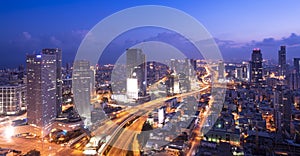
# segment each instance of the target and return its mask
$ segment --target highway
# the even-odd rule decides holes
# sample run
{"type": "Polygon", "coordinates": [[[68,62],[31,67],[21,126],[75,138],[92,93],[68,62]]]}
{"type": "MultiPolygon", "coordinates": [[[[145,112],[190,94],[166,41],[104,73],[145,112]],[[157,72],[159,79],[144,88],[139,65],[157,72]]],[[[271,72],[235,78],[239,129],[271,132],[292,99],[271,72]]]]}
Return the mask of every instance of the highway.
{"type": "MultiPolygon", "coordinates": [[[[152,101],[147,102],[129,109],[127,110],[125,110],[129,112],[129,114],[142,115],[150,113],[150,112],[156,108],[158,108],[163,105],[164,105],[164,102],[175,97],[185,97],[200,93],[206,91],[210,89],[210,86],[207,86],[197,91],[193,91],[186,93],[185,93],[178,95],[156,99],[152,101]]],[[[125,120],[119,125],[116,126],[120,126],[115,128],[116,130],[110,135],[112,136],[111,140],[113,140],[120,130],[126,131],[126,128],[125,130],[121,127],[124,126],[130,119],[134,118],[132,117],[125,120]]],[[[110,145],[114,147],[116,147],[109,150],[120,149],[127,149],[127,150],[121,150],[125,153],[122,153],[126,155],[128,147],[126,147],[129,143],[130,142],[128,142],[125,144],[111,144],[111,142],[108,142],[107,146],[110,145]]],[[[122,142],[122,140],[127,140],[127,141],[133,140],[134,135],[130,135],[131,137],[124,135],[128,137],[119,137],[118,138],[116,142],[122,142]]],[[[99,151],[99,153],[103,154],[108,149],[106,148],[105,147],[103,151],[99,151]]],[[[105,129],[102,125],[99,129],[105,129]]],[[[121,120],[122,120],[127,117],[124,116],[121,120]]],[[[130,131],[128,132],[132,133],[134,132],[130,131]]],[[[137,131],[135,132],[139,132],[141,131],[137,131]]],[[[132,141],[130,143],[131,145],[132,143],[132,141]]],[[[131,125],[134,126],[135,124],[131,125]]],[[[97,135],[97,133],[94,134],[97,135]]]]}
{"type": "MultiPolygon", "coordinates": [[[[211,83],[206,82],[201,86],[205,86],[202,89],[196,90],[190,92],[184,93],[169,97],[164,97],[153,100],[133,107],[127,107],[126,114],[114,120],[110,120],[106,122],[101,126],[96,129],[93,133],[96,136],[110,135],[112,139],[110,139],[102,150],[97,152],[101,155],[126,155],[130,151],[135,155],[139,155],[139,147],[138,142],[136,138],[140,132],[143,124],[147,117],[147,114],[155,109],[160,107],[164,105],[164,102],[170,99],[177,97],[181,97],[181,98],[189,96],[203,92],[209,92],[211,88],[211,83]],[[142,116],[137,119],[135,123],[132,124],[128,127],[123,128],[125,124],[135,118],[137,116],[142,116]]],[[[210,112],[209,108],[204,114],[205,115],[201,114],[201,119],[202,119],[197,127],[194,131],[197,137],[196,137],[191,145],[191,149],[189,150],[189,154],[194,153],[200,142],[200,137],[199,139],[201,129],[205,123],[206,119],[210,112]]],[[[207,77],[211,76],[211,72],[209,71],[201,78],[205,79],[207,77]]],[[[208,70],[208,68],[205,69],[208,70]]],[[[212,104],[212,102],[209,103],[212,104]]]]}
{"type": "Polygon", "coordinates": [[[131,153],[136,156],[140,155],[140,151],[139,144],[137,139],[137,135],[141,132],[143,125],[147,118],[147,116],[145,116],[138,118],[133,124],[123,130],[121,134],[120,134],[118,138],[124,138],[122,139],[117,139],[117,141],[112,145],[114,145],[109,151],[107,154],[108,155],[112,155],[127,156],[125,155],[129,152],[133,152],[131,153]]]}

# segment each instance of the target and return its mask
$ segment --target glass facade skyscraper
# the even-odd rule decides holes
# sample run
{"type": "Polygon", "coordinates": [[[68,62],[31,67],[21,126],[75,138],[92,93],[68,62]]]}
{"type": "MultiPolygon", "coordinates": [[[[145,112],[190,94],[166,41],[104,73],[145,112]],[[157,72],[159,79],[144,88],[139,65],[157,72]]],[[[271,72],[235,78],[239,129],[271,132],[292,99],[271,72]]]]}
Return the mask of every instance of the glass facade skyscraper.
{"type": "Polygon", "coordinates": [[[57,61],[56,55],[40,54],[34,54],[32,55],[27,55],[27,61],[26,59],[27,69],[27,104],[28,104],[27,108],[28,112],[27,115],[29,124],[34,125],[40,127],[44,127],[48,125],[51,121],[56,118],[57,114],[56,96],[57,92],[56,81],[57,83],[57,66],[56,59],[57,61]]]}
{"type": "Polygon", "coordinates": [[[42,50],[42,54],[53,55],[55,55],[56,59],[56,105],[57,115],[61,114],[62,108],[62,82],[63,84],[62,77],[62,53],[61,49],[56,48],[52,49],[47,48],[42,50]]]}
{"type": "Polygon", "coordinates": [[[261,85],[263,80],[263,68],[262,63],[263,59],[262,58],[262,54],[260,49],[254,49],[252,54],[251,63],[251,80],[252,84],[257,85],[261,85]]]}
{"type": "MultiPolygon", "coordinates": [[[[138,83],[138,95],[140,96],[144,96],[146,95],[147,81],[146,82],[147,78],[146,73],[147,73],[146,68],[146,57],[144,53],[143,53],[141,49],[127,49],[126,56],[126,65],[127,63],[126,71],[126,75],[128,79],[132,78],[136,78],[138,83]]],[[[128,86],[127,87],[128,89],[128,86]]]]}
{"type": "Polygon", "coordinates": [[[285,77],[287,73],[285,72],[287,72],[286,57],[286,48],[285,46],[281,46],[279,51],[278,52],[278,65],[279,69],[278,73],[279,71],[279,76],[283,76],[285,77]]]}

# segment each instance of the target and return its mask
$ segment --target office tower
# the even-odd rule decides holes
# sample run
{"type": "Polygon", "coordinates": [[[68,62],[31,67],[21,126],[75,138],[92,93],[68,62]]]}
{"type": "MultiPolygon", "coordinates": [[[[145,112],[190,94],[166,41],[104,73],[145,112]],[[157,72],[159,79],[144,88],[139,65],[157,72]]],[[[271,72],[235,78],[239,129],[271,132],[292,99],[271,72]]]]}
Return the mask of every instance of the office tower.
{"type": "Polygon", "coordinates": [[[55,55],[56,58],[54,59],[57,59],[52,61],[56,61],[56,103],[57,115],[60,115],[62,111],[62,82],[63,84],[62,77],[62,53],[61,49],[56,48],[54,49],[49,49],[47,48],[42,50],[42,54],[53,55],[55,55]]]}
{"type": "MultiPolygon", "coordinates": [[[[144,96],[146,95],[147,81],[146,83],[147,78],[146,73],[147,73],[146,68],[146,57],[144,53],[143,53],[141,49],[127,49],[126,56],[126,61],[127,66],[126,67],[126,71],[127,81],[130,81],[130,84],[134,83],[135,80],[133,79],[137,79],[138,92],[138,96],[144,96]]],[[[127,92],[128,90],[133,91],[129,88],[132,86],[129,86],[129,82],[127,82],[127,92]]]]}
{"type": "Polygon", "coordinates": [[[286,48],[285,46],[281,46],[279,51],[278,52],[278,62],[279,72],[279,76],[281,76],[285,77],[286,75],[287,70],[286,59],[286,48]]]}
{"type": "Polygon", "coordinates": [[[292,71],[292,72],[288,74],[287,78],[287,82],[289,89],[294,90],[296,90],[300,88],[300,74],[295,71],[297,70],[292,71]]]}
{"type": "MultiPolygon", "coordinates": [[[[24,65],[19,65],[18,70],[18,78],[19,80],[23,80],[24,78],[25,70],[24,65]]],[[[20,82],[23,83],[23,81],[20,82]]]]}
{"type": "Polygon", "coordinates": [[[250,80],[251,66],[250,68],[251,64],[248,62],[242,62],[242,77],[243,81],[249,81],[250,80]]]}
{"type": "Polygon", "coordinates": [[[291,124],[291,119],[292,115],[291,117],[292,111],[292,92],[289,90],[285,90],[283,93],[283,118],[282,116],[283,122],[283,127],[286,132],[290,134],[291,132],[290,126],[291,124]]]}
{"type": "Polygon", "coordinates": [[[169,73],[167,74],[166,87],[166,92],[168,96],[170,96],[174,95],[174,88],[175,74],[173,73],[169,73]]]}
{"type": "Polygon", "coordinates": [[[195,70],[197,69],[197,60],[191,59],[190,58],[190,63],[194,71],[195,70]]]}
{"type": "Polygon", "coordinates": [[[171,59],[170,62],[170,66],[169,64],[170,70],[177,72],[176,71],[179,63],[177,59],[171,59]]]}
{"type": "Polygon", "coordinates": [[[241,65],[237,65],[235,71],[235,78],[239,80],[242,80],[243,72],[242,71],[243,69],[241,65]]]}
{"type": "Polygon", "coordinates": [[[81,116],[85,118],[85,125],[90,124],[91,116],[91,108],[90,110],[91,102],[90,104],[91,98],[91,90],[92,80],[91,75],[90,64],[88,61],[84,60],[78,60],[74,62],[73,69],[72,83],[74,98],[75,105],[78,112],[81,116]]]}
{"type": "Polygon", "coordinates": [[[21,112],[22,109],[26,107],[26,88],[24,84],[18,84],[20,85],[16,85],[10,86],[11,85],[4,86],[0,86],[0,114],[9,115],[15,115],[21,112]]]}
{"type": "Polygon", "coordinates": [[[225,78],[224,75],[225,68],[224,63],[223,61],[220,61],[218,65],[218,79],[224,79],[225,78]]]}
{"type": "Polygon", "coordinates": [[[284,131],[290,133],[290,128],[292,105],[292,92],[287,89],[286,86],[281,85],[277,85],[274,92],[274,112],[275,122],[276,128],[278,133],[282,133],[284,131]]]}
{"type": "Polygon", "coordinates": [[[294,58],[294,69],[298,75],[299,73],[300,75],[300,58],[294,58]]]}
{"type": "Polygon", "coordinates": [[[91,96],[94,97],[95,97],[96,93],[95,80],[96,71],[95,66],[90,66],[90,73],[91,81],[90,86],[91,96]]]}
{"type": "Polygon", "coordinates": [[[195,62],[196,64],[195,60],[186,58],[184,61],[183,68],[182,74],[183,73],[189,77],[187,78],[189,78],[194,75],[194,71],[196,67],[194,66],[196,66],[195,62]]]}
{"type": "Polygon", "coordinates": [[[31,55],[27,55],[26,65],[27,65],[27,111],[28,123],[42,128],[48,125],[52,120],[56,118],[57,114],[56,104],[57,100],[56,101],[57,88],[56,90],[57,82],[57,70],[56,55],[40,54],[35,54],[31,55]]]}
{"type": "Polygon", "coordinates": [[[262,63],[263,59],[262,58],[262,54],[260,49],[254,49],[252,54],[251,65],[251,80],[252,84],[257,85],[262,85],[263,77],[263,68],[262,63]]]}

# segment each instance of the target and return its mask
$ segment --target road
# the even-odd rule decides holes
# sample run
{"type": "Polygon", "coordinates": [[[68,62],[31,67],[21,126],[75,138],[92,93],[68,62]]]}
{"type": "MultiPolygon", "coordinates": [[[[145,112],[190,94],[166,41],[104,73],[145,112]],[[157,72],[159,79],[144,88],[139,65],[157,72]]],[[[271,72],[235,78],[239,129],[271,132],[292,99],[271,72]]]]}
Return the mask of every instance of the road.
{"type": "Polygon", "coordinates": [[[33,139],[19,138],[13,137],[15,138],[7,138],[0,132],[1,133],[0,142],[0,147],[3,148],[15,149],[16,150],[22,151],[22,153],[26,153],[31,150],[35,149],[41,152],[41,155],[46,155],[50,156],[59,155],[74,155],[79,156],[83,155],[81,151],[74,150],[69,148],[63,147],[54,143],[42,142],[41,139],[33,139]]]}
{"type": "MultiPolygon", "coordinates": [[[[169,97],[167,97],[156,99],[134,107],[127,110],[129,113],[130,114],[145,114],[149,113],[156,108],[158,108],[163,105],[164,105],[164,102],[175,97],[186,97],[194,94],[198,94],[199,92],[203,92],[209,90],[211,86],[207,86],[197,91],[193,91],[186,93],[182,93],[182,94],[169,97]]],[[[127,121],[128,120],[123,120],[125,121],[121,123],[123,124],[117,125],[120,126],[118,129],[118,127],[114,128],[117,129],[110,135],[112,136],[111,140],[114,139],[120,130],[124,130],[121,128],[120,127],[123,126],[127,121]]],[[[128,143],[132,144],[132,142],[134,135],[130,135],[124,138],[126,138],[125,140],[127,141],[125,145],[130,144],[128,143]],[[130,141],[131,139],[131,143],[130,141]],[[129,137],[130,136],[132,137],[129,137]]],[[[111,146],[119,148],[124,149],[124,146],[116,146],[119,144],[112,144],[109,142],[106,146],[111,145],[111,146]]],[[[120,137],[119,136],[116,142],[123,142],[121,141],[125,139],[121,137],[120,137]]],[[[121,153],[126,155],[127,151],[123,150],[122,149],[123,153],[121,153]]],[[[103,153],[106,149],[105,147],[104,150],[99,152],[99,153],[103,153]]],[[[102,127],[98,128],[101,129],[105,129],[102,127]]],[[[134,123],[133,126],[135,125],[134,123]]],[[[126,132],[126,129],[125,130],[126,132]]]]}
{"type": "Polygon", "coordinates": [[[83,155],[81,151],[74,150],[66,147],[63,147],[54,143],[50,143],[42,141],[41,139],[33,138],[23,138],[11,137],[6,134],[8,130],[13,131],[13,127],[12,129],[8,129],[6,128],[11,127],[11,123],[13,120],[22,119],[26,118],[26,113],[20,116],[9,116],[9,121],[5,122],[0,125],[0,147],[3,148],[13,149],[18,150],[23,152],[21,153],[26,153],[31,150],[35,149],[41,152],[41,155],[47,155],[51,156],[58,155],[72,155],[79,156],[83,155]]]}
{"type": "MultiPolygon", "coordinates": [[[[208,116],[211,112],[210,109],[209,109],[203,113],[201,113],[199,114],[199,118],[201,119],[199,123],[195,129],[194,129],[192,133],[194,133],[194,137],[195,136],[191,141],[192,141],[191,143],[191,147],[187,153],[186,155],[190,156],[195,155],[198,147],[199,147],[201,140],[201,136],[202,136],[204,135],[200,132],[202,132],[201,128],[202,129],[206,121],[208,116]]],[[[209,106],[208,108],[210,108],[214,101],[214,100],[212,97],[209,102],[209,106]]]]}
{"type": "Polygon", "coordinates": [[[129,152],[127,151],[131,151],[134,156],[138,156],[140,155],[140,151],[139,144],[137,138],[138,134],[141,132],[143,125],[147,118],[147,116],[143,116],[136,120],[135,123],[130,125],[129,127],[125,128],[119,136],[118,138],[122,138],[124,139],[119,139],[115,142],[113,147],[112,147],[107,155],[112,155],[127,156],[125,155],[129,152]]]}

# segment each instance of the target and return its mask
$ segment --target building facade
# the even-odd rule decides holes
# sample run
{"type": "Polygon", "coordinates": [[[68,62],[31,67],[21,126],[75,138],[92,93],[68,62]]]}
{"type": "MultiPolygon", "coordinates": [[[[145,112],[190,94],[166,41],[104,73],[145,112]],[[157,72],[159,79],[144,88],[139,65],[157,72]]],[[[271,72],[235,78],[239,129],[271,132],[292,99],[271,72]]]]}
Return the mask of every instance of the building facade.
{"type": "Polygon", "coordinates": [[[51,123],[52,120],[56,118],[57,114],[57,107],[56,103],[57,93],[57,70],[56,55],[40,54],[35,54],[31,55],[27,55],[26,66],[27,64],[27,107],[28,113],[27,111],[28,122],[30,125],[34,125],[40,127],[44,127],[51,123]]]}
{"type": "Polygon", "coordinates": [[[22,85],[8,86],[0,86],[0,114],[9,115],[15,115],[19,113],[24,109],[26,108],[26,88],[24,84],[20,84],[22,85]]]}
{"type": "MultiPolygon", "coordinates": [[[[126,72],[127,80],[136,79],[137,79],[138,87],[138,96],[145,96],[146,94],[147,82],[147,78],[146,73],[147,75],[146,66],[146,57],[144,53],[143,53],[141,49],[127,49],[126,56],[126,72]]],[[[127,88],[129,87],[128,85],[127,88]]]]}
{"type": "Polygon", "coordinates": [[[83,60],[78,60],[74,62],[73,70],[72,83],[74,98],[75,105],[78,112],[81,116],[85,118],[85,124],[89,124],[91,119],[91,93],[93,85],[92,80],[94,80],[94,78],[92,78],[92,73],[94,72],[90,69],[90,65],[89,61],[83,60]]]}
{"type": "Polygon", "coordinates": [[[62,53],[61,49],[56,48],[52,49],[47,48],[42,50],[42,54],[50,55],[54,55],[56,59],[55,61],[56,63],[56,103],[57,115],[61,114],[62,110],[62,87],[63,83],[62,78],[62,53]]]}
{"type": "Polygon", "coordinates": [[[286,57],[286,46],[281,46],[279,51],[278,52],[278,62],[279,72],[279,76],[281,76],[285,77],[286,75],[287,70],[286,57]]]}
{"type": "Polygon", "coordinates": [[[257,85],[262,85],[263,79],[263,64],[262,66],[263,61],[262,54],[260,49],[254,49],[252,54],[251,63],[251,80],[252,84],[257,85]]]}
{"type": "Polygon", "coordinates": [[[300,75],[300,58],[294,58],[294,69],[298,75],[299,73],[300,75]]]}

